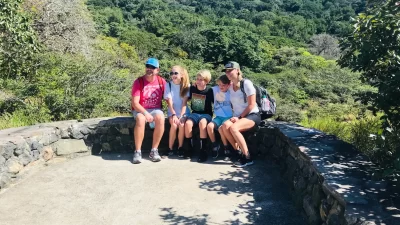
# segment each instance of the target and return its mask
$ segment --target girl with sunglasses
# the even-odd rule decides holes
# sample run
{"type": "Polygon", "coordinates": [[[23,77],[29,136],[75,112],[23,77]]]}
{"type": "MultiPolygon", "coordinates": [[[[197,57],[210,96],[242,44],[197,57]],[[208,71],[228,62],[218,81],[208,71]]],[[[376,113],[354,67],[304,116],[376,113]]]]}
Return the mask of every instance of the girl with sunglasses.
{"type": "Polygon", "coordinates": [[[183,144],[184,138],[184,130],[185,116],[190,113],[187,103],[189,95],[189,91],[190,85],[188,73],[186,69],[178,65],[174,65],[171,69],[170,75],[172,80],[165,84],[165,89],[164,98],[166,101],[168,106],[168,110],[167,114],[169,119],[170,126],[171,124],[169,135],[169,151],[162,154],[163,158],[170,156],[176,155],[176,153],[173,149],[176,137],[177,129],[178,131],[178,146],[180,150],[183,144]]]}

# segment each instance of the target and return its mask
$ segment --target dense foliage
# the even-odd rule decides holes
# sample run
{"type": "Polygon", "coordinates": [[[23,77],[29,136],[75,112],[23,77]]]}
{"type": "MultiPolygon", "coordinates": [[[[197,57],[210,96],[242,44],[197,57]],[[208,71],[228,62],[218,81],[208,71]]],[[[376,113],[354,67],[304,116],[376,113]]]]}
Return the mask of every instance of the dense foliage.
{"type": "Polygon", "coordinates": [[[400,41],[399,37],[400,33],[400,2],[392,0],[387,1],[372,1],[365,13],[360,14],[354,24],[355,29],[352,35],[343,40],[341,44],[344,53],[339,62],[342,66],[350,67],[352,70],[361,72],[361,77],[364,82],[376,88],[376,90],[363,93],[360,98],[364,104],[368,104],[374,112],[380,111],[384,112],[385,128],[381,136],[379,133],[375,138],[377,141],[369,146],[370,151],[370,155],[379,160],[381,164],[387,167],[386,172],[389,174],[395,171],[400,172],[400,82],[400,60],[399,56],[400,52],[400,41]]]}

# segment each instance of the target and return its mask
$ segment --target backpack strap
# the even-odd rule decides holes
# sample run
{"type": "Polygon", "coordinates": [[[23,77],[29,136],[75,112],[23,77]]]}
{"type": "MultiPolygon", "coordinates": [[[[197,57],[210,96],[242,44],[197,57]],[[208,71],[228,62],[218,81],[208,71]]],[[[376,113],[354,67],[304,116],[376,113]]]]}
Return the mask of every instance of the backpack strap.
{"type": "Polygon", "coordinates": [[[169,89],[171,93],[171,81],[169,81],[168,83],[169,85],[169,89]]]}
{"type": "Polygon", "coordinates": [[[140,100],[139,100],[140,102],[143,98],[144,83],[143,77],[139,77],[138,80],[139,78],[140,90],[140,100]]]}
{"type": "Polygon", "coordinates": [[[247,103],[247,94],[245,92],[244,87],[244,83],[245,79],[243,78],[240,82],[240,90],[242,91],[244,98],[244,102],[247,103]]]}
{"type": "MultiPolygon", "coordinates": [[[[157,78],[159,86],[162,92],[162,96],[161,99],[163,99],[164,91],[164,85],[162,85],[162,78],[158,75],[157,74],[157,78]]],[[[161,100],[161,104],[160,108],[162,109],[162,102],[161,100]]]]}

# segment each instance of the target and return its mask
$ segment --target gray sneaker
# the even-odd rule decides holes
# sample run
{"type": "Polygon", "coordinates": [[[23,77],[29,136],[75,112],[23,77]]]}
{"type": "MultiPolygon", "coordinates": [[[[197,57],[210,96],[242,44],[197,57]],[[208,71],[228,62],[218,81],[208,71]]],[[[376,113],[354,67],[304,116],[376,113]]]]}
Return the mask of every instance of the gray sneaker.
{"type": "Polygon", "coordinates": [[[133,160],[133,164],[138,164],[142,162],[142,156],[141,152],[139,152],[135,151],[134,153],[133,160]]]}
{"type": "Polygon", "coordinates": [[[155,149],[155,148],[151,150],[149,157],[153,162],[157,162],[161,161],[161,158],[158,152],[158,149],[155,149]]]}

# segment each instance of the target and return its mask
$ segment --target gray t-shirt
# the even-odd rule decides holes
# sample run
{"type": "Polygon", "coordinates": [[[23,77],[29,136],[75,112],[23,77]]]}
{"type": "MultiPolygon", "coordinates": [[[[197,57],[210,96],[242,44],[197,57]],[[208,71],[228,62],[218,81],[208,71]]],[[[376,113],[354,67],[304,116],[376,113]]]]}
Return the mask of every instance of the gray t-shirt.
{"type": "MultiPolygon", "coordinates": [[[[175,84],[171,81],[170,81],[165,84],[164,93],[164,99],[172,99],[173,107],[176,113],[176,116],[179,117],[181,116],[181,112],[183,101],[183,100],[180,95],[180,84],[178,85],[175,84]],[[171,85],[171,90],[170,87],[169,82],[171,85]]],[[[168,116],[171,116],[172,114],[168,107],[168,113],[167,111],[168,116]]],[[[190,112],[189,107],[186,107],[186,113],[188,113],[190,112]]],[[[189,97],[189,92],[188,90],[187,96],[189,97]]]]}
{"type": "MultiPolygon", "coordinates": [[[[240,116],[240,115],[245,109],[248,105],[248,101],[246,102],[244,101],[244,97],[243,93],[240,88],[235,92],[232,85],[231,85],[229,89],[230,93],[230,100],[232,104],[233,110],[233,116],[236,117],[240,116]]],[[[243,83],[244,90],[247,96],[248,97],[256,94],[256,91],[254,87],[252,82],[250,80],[246,79],[243,83]]],[[[249,113],[255,113],[259,112],[259,110],[257,104],[255,106],[249,113]]]]}

